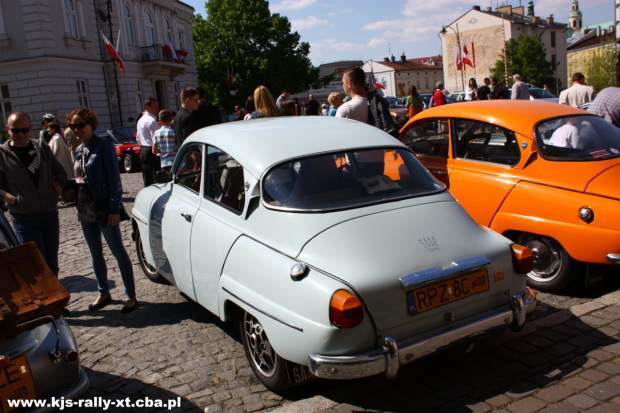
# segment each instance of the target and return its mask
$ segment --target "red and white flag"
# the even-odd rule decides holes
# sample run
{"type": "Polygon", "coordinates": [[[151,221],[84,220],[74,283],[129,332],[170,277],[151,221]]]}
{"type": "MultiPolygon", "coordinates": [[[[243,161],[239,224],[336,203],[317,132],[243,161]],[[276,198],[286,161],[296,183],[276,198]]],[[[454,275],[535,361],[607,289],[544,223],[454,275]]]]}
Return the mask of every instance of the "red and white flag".
{"type": "Polygon", "coordinates": [[[102,31],[101,34],[105,43],[106,47],[111,58],[115,60],[118,65],[121,72],[124,72],[124,62],[117,49],[115,49],[111,43],[105,35],[104,35],[102,31]]]}
{"type": "Polygon", "coordinates": [[[456,70],[461,70],[461,60],[460,60],[458,51],[457,47],[453,42],[453,48],[455,63],[456,70]]]}
{"type": "Polygon", "coordinates": [[[180,63],[180,60],[177,55],[176,52],[169,39],[166,39],[166,43],[163,47],[163,51],[165,52],[172,57],[172,58],[176,63],[180,63]]]}
{"type": "Polygon", "coordinates": [[[187,50],[182,50],[177,53],[178,55],[183,57],[187,57],[188,54],[191,49],[191,45],[187,50]]]}
{"type": "Polygon", "coordinates": [[[462,43],[462,62],[464,65],[468,65],[473,68],[473,65],[470,59],[469,58],[467,48],[463,40],[462,43]]]}

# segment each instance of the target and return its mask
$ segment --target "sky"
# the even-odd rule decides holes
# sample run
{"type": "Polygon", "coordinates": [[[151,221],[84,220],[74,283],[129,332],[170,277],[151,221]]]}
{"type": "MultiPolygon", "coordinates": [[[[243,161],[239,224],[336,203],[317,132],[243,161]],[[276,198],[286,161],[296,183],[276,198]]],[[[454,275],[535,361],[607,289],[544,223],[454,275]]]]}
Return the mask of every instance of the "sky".
{"type": "MultiPolygon", "coordinates": [[[[380,61],[392,54],[398,58],[404,53],[408,59],[433,56],[442,53],[438,34],[442,27],[449,24],[478,4],[483,11],[490,6],[494,9],[504,4],[518,7],[521,3],[527,12],[528,0],[470,0],[360,0],[352,1],[298,0],[274,0],[269,2],[271,13],[278,13],[288,18],[293,30],[299,33],[303,42],[308,42],[311,46],[310,58],[314,66],[345,60],[380,61]]],[[[581,0],[578,6],[583,15],[582,24],[586,26],[614,20],[615,0],[581,0]]],[[[573,0],[534,0],[535,15],[545,19],[552,13],[556,22],[567,23],[573,0]]],[[[195,8],[195,13],[206,17],[205,0],[180,0],[195,8]]]]}

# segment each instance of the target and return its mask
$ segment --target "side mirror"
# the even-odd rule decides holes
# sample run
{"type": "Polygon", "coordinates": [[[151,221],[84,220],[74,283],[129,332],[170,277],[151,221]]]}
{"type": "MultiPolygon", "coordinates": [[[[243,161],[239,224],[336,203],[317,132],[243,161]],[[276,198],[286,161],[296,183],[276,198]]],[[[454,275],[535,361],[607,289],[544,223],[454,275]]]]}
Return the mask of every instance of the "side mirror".
{"type": "Polygon", "coordinates": [[[161,170],[156,173],[156,182],[162,184],[164,184],[172,181],[172,176],[170,172],[170,171],[161,170]]]}

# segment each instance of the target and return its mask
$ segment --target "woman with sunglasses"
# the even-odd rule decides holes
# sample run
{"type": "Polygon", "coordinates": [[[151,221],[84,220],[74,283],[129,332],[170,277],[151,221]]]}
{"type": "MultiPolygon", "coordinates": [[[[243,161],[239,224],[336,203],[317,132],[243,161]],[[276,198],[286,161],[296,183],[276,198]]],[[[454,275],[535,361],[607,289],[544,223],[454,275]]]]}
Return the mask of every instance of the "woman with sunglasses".
{"type": "Polygon", "coordinates": [[[134,310],[137,305],[132,263],[124,247],[119,225],[122,194],[122,187],[115,149],[111,141],[96,136],[92,133],[98,126],[97,116],[89,109],[83,108],[75,113],[70,127],[82,144],[76,149],[74,169],[77,187],[76,204],[85,239],[91,252],[93,266],[98,286],[99,296],[88,308],[92,311],[100,309],[112,302],[107,281],[107,269],[101,239],[102,234],[118,263],[125,290],[126,299],[121,311],[125,313],[134,310]]]}

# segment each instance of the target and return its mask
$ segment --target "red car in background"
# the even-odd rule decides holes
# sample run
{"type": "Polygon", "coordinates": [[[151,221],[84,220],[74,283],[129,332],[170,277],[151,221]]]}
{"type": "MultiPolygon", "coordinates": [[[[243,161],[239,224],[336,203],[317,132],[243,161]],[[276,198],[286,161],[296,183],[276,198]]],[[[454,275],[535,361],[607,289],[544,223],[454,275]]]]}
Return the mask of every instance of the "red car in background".
{"type": "Polygon", "coordinates": [[[110,140],[114,145],[119,164],[120,170],[128,173],[137,171],[141,169],[140,156],[140,151],[141,147],[136,138],[136,126],[131,126],[129,127],[123,127],[104,130],[98,130],[94,132],[95,135],[110,140]]]}

